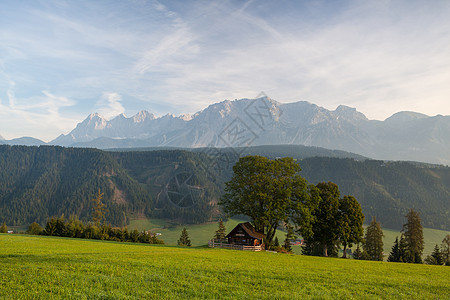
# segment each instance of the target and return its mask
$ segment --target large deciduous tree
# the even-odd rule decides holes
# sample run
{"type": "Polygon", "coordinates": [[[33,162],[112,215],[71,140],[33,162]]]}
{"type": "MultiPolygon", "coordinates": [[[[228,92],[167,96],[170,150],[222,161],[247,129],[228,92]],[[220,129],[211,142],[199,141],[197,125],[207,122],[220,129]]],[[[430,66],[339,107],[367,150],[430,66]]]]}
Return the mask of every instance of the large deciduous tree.
{"type": "Polygon", "coordinates": [[[318,205],[312,214],[312,235],[305,237],[306,244],[303,248],[303,253],[309,255],[337,256],[338,252],[338,248],[341,243],[344,247],[344,257],[345,259],[347,247],[355,244],[359,244],[363,239],[364,231],[362,225],[364,221],[364,216],[360,205],[356,199],[352,196],[345,196],[340,199],[340,192],[338,186],[332,182],[320,182],[314,188],[310,187],[310,194],[311,198],[317,198],[318,205]]]}
{"type": "Polygon", "coordinates": [[[265,243],[267,248],[271,246],[278,226],[284,223],[288,223],[292,216],[300,226],[300,230],[311,231],[311,227],[308,223],[311,218],[310,208],[312,204],[308,193],[306,180],[299,175],[300,167],[292,158],[284,158],[272,160],[261,156],[249,156],[240,158],[233,168],[234,173],[232,179],[226,183],[225,192],[220,202],[225,212],[231,216],[242,214],[248,216],[257,231],[265,234],[265,243]]]}
{"type": "Polygon", "coordinates": [[[313,216],[312,235],[305,237],[306,245],[303,250],[304,254],[313,255],[318,255],[329,256],[331,253],[334,257],[337,253],[337,245],[339,237],[339,216],[340,194],[338,186],[331,182],[319,182],[315,188],[311,188],[311,194],[318,198],[318,206],[313,212],[313,216]]]}
{"type": "Polygon", "coordinates": [[[422,255],[424,247],[424,243],[423,230],[420,217],[418,212],[411,208],[407,215],[406,214],[407,222],[403,226],[402,230],[404,234],[406,243],[406,262],[415,263],[422,263],[422,255]]]}
{"type": "Polygon", "coordinates": [[[338,221],[339,225],[339,240],[343,246],[343,258],[346,258],[346,254],[347,246],[352,247],[353,244],[358,244],[363,241],[364,229],[363,230],[364,215],[362,211],[361,207],[358,201],[352,196],[345,196],[340,200],[338,221]]]}
{"type": "Polygon", "coordinates": [[[314,225],[315,229],[314,235],[316,240],[320,240],[323,251],[323,256],[328,256],[328,250],[329,246],[336,246],[339,236],[339,215],[338,217],[339,207],[340,192],[337,185],[331,182],[326,183],[322,182],[316,185],[320,192],[320,199],[319,206],[316,212],[317,220],[314,225]]]}
{"type": "Polygon", "coordinates": [[[383,242],[382,240],[383,236],[383,232],[381,228],[381,223],[377,222],[374,216],[370,224],[366,229],[365,242],[364,246],[364,250],[369,256],[369,260],[383,261],[383,242]]]}

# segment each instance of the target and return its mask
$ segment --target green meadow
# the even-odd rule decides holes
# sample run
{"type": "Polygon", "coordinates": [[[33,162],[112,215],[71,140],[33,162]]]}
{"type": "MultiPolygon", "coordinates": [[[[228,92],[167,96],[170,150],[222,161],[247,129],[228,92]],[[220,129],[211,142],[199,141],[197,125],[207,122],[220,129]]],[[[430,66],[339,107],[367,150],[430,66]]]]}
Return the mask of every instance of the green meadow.
{"type": "MultiPolygon", "coordinates": [[[[158,232],[162,234],[160,237],[167,245],[176,245],[181,233],[183,226],[187,228],[191,241],[193,246],[199,246],[206,245],[207,243],[213,236],[218,227],[218,223],[213,223],[193,225],[180,225],[174,224],[169,221],[158,219],[143,219],[139,220],[134,220],[130,222],[129,229],[150,230],[154,233],[158,232]]],[[[425,246],[423,258],[432,253],[435,244],[441,245],[441,243],[445,236],[450,233],[450,231],[446,231],[435,229],[425,228],[423,229],[425,244],[425,246]]],[[[384,243],[384,252],[387,256],[390,252],[395,240],[396,236],[400,237],[400,232],[395,230],[387,229],[383,229],[384,235],[383,241],[384,243]]],[[[236,226],[239,222],[243,222],[242,220],[234,219],[230,219],[224,223],[228,232],[236,226]]],[[[281,231],[277,231],[277,235],[281,244],[285,238],[285,232],[281,231]]],[[[293,247],[294,253],[301,254],[301,247],[293,247]]]]}
{"type": "Polygon", "coordinates": [[[1,282],[0,299],[183,299],[187,298],[202,299],[300,299],[304,298],[327,299],[448,299],[450,295],[450,267],[337,259],[280,254],[265,252],[249,252],[198,247],[186,248],[171,246],[123,243],[37,236],[0,234],[0,276],[1,282]]]}

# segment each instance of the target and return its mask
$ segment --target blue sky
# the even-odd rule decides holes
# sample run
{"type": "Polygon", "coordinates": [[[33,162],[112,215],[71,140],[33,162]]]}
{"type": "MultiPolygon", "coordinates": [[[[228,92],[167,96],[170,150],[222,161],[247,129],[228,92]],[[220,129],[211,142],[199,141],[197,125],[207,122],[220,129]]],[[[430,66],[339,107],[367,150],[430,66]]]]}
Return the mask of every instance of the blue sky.
{"type": "Polygon", "coordinates": [[[147,110],[157,115],[193,113],[225,99],[253,98],[262,91],[281,103],[305,100],[333,110],[340,104],[355,107],[369,118],[382,120],[399,111],[416,111],[431,115],[450,115],[450,0],[417,1],[388,0],[358,1],[150,1],[140,0],[100,1],[2,0],[0,4],[0,135],[7,139],[23,136],[31,136],[48,141],[62,133],[66,134],[91,113],[98,112],[108,118],[123,113],[130,117],[141,110],[147,110]]]}

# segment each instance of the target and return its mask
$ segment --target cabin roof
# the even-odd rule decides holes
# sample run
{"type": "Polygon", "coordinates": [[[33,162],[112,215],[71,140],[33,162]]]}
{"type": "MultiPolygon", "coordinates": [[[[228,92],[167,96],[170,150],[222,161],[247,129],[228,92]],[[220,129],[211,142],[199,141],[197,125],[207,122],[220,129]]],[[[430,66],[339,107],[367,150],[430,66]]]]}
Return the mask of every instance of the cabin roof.
{"type": "Polygon", "coordinates": [[[228,237],[239,227],[243,228],[246,233],[250,236],[252,237],[260,240],[264,238],[265,236],[264,234],[257,232],[253,226],[248,222],[244,222],[246,223],[240,223],[225,237],[228,237]]]}

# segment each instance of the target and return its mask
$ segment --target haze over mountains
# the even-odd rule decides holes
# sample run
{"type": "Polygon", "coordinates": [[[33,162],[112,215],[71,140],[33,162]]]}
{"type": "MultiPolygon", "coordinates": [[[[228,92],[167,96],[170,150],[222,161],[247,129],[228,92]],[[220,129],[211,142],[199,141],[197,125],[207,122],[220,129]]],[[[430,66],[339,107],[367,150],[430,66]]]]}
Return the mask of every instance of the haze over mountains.
{"type": "MultiPolygon", "coordinates": [[[[262,145],[293,144],[297,145],[314,146],[351,152],[372,158],[387,160],[408,160],[442,164],[446,165],[450,164],[450,116],[439,115],[432,117],[423,114],[411,112],[398,112],[384,121],[369,120],[354,108],[341,105],[336,110],[331,111],[305,101],[283,104],[267,97],[255,99],[227,100],[212,105],[193,115],[174,116],[169,114],[159,118],[146,111],[142,111],[130,118],[121,115],[109,120],[96,113],[89,116],[67,135],[62,135],[49,143],[53,145],[101,148],[158,147],[163,146],[192,148],[197,147],[241,147],[262,145]]],[[[40,144],[38,140],[28,138],[24,140],[16,139],[15,144],[40,144]]],[[[14,141],[0,141],[10,144],[14,141]]]]}

